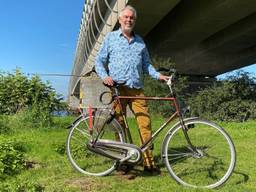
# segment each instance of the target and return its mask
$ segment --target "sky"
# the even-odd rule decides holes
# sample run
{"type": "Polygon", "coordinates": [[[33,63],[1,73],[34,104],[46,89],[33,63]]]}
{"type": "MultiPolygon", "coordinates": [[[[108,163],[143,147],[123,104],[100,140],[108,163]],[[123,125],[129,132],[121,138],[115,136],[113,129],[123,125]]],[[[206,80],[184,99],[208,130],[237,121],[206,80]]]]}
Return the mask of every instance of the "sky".
{"type": "MultiPolygon", "coordinates": [[[[13,72],[18,66],[24,74],[50,74],[54,73],[63,74],[71,74],[75,53],[76,45],[79,33],[81,18],[84,4],[84,0],[21,0],[0,0],[0,71],[13,72]]],[[[56,77],[40,76],[43,81],[49,80],[58,93],[63,94],[66,98],[68,91],[69,77],[56,77]]]]}
{"type": "MultiPolygon", "coordinates": [[[[84,0],[21,0],[0,0],[0,71],[13,72],[17,67],[21,69],[24,74],[71,74],[79,32],[84,0]]],[[[48,80],[58,93],[62,94],[66,99],[68,92],[69,77],[47,76],[41,76],[41,79],[45,81],[48,80]]],[[[245,71],[256,73],[256,65],[252,65],[252,66],[244,68],[245,71]]]]}

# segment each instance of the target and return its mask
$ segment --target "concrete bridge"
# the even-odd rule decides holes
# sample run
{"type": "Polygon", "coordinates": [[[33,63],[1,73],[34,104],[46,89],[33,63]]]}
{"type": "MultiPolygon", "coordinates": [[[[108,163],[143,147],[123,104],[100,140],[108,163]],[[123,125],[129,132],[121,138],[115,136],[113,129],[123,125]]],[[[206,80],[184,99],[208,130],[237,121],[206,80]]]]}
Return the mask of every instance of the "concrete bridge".
{"type": "Polygon", "coordinates": [[[151,54],[163,57],[170,58],[175,61],[178,72],[184,74],[198,77],[202,77],[206,76],[211,77],[236,69],[256,63],[256,0],[162,0],[158,1],[152,0],[87,0],[83,13],[72,74],[69,87],[70,99],[70,103],[76,106],[80,98],[88,98],[87,102],[92,100],[93,95],[98,94],[102,88],[98,83],[99,88],[95,90],[95,85],[98,81],[96,76],[92,72],[95,57],[98,51],[102,41],[107,33],[118,28],[118,14],[123,7],[127,4],[134,6],[138,12],[138,18],[135,29],[136,33],[140,34],[145,40],[151,54]],[[95,81],[92,87],[92,81],[95,81]]]}

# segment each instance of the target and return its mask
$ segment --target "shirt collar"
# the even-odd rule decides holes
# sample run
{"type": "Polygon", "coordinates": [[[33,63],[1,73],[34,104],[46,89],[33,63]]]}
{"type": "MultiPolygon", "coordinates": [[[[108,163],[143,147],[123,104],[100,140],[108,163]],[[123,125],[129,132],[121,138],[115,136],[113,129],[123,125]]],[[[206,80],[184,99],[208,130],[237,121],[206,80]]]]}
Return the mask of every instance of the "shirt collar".
{"type": "MultiPolygon", "coordinates": [[[[119,28],[118,33],[119,36],[123,36],[123,34],[121,28],[119,28]]],[[[133,38],[135,39],[136,37],[135,33],[132,31],[133,38]]]]}

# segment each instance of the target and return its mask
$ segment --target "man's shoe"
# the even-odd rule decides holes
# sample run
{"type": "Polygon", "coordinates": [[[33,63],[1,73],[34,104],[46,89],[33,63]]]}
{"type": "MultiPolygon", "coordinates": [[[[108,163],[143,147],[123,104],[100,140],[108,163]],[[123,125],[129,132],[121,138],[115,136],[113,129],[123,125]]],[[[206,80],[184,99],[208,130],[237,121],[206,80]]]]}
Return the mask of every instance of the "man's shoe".
{"type": "Polygon", "coordinates": [[[119,175],[123,177],[121,178],[127,178],[125,179],[131,180],[135,179],[137,176],[137,174],[135,170],[133,170],[133,165],[125,164],[120,165],[117,169],[117,174],[119,175]]]}
{"type": "Polygon", "coordinates": [[[152,167],[144,166],[144,172],[151,175],[161,175],[161,171],[160,168],[153,166],[155,167],[152,167]]]}
{"type": "Polygon", "coordinates": [[[125,175],[126,174],[133,169],[133,166],[128,164],[123,164],[119,165],[119,167],[117,169],[118,174],[125,175]]]}

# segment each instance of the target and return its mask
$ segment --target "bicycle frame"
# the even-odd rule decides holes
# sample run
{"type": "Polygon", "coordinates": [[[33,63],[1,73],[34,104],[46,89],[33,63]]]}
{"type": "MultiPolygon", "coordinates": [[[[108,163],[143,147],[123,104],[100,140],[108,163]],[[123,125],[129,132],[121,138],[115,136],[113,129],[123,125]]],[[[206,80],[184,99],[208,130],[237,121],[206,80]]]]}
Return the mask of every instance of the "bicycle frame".
{"type": "Polygon", "coordinates": [[[121,101],[121,100],[128,99],[132,99],[149,100],[168,101],[170,101],[172,105],[173,104],[175,108],[175,112],[155,131],[152,135],[152,137],[144,142],[140,147],[143,153],[150,145],[148,144],[153,143],[153,142],[160,132],[173,120],[178,117],[183,129],[182,129],[187,142],[191,149],[196,151],[189,138],[186,131],[187,129],[185,125],[183,120],[183,116],[180,109],[179,104],[176,98],[177,97],[158,97],[138,96],[121,96],[117,94],[116,94],[112,97],[114,98],[113,103],[113,107],[114,111],[117,106],[121,107],[120,108],[121,114],[123,118],[125,126],[124,129],[126,136],[128,136],[129,143],[133,143],[131,135],[125,114],[122,108],[121,101]]]}

